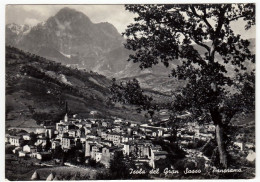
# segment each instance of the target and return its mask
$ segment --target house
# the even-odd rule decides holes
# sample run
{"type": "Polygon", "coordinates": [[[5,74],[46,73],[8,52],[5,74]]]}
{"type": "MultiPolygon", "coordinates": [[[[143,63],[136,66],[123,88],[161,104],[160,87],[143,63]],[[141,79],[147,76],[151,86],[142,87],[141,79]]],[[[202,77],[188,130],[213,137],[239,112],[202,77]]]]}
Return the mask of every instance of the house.
{"type": "Polygon", "coordinates": [[[137,129],[133,129],[132,131],[133,135],[137,135],[138,133],[137,129]]]}
{"type": "Polygon", "coordinates": [[[11,151],[15,154],[18,154],[20,150],[21,151],[22,151],[22,147],[17,147],[11,151]]]}
{"type": "Polygon", "coordinates": [[[112,147],[113,143],[112,141],[106,140],[101,140],[100,143],[107,146],[112,147]]]}
{"type": "Polygon", "coordinates": [[[36,146],[26,145],[23,147],[23,151],[27,153],[33,153],[37,152],[37,150],[36,146]]]}
{"type": "Polygon", "coordinates": [[[56,130],[60,133],[58,134],[68,133],[69,131],[70,130],[75,129],[79,129],[79,127],[78,127],[72,123],[67,121],[68,122],[64,122],[62,119],[60,122],[61,123],[56,123],[56,130]]]}
{"type": "Polygon", "coordinates": [[[75,147],[75,143],[74,138],[69,136],[70,137],[66,137],[64,136],[61,141],[62,150],[63,149],[71,149],[74,145],[75,147]]]}
{"type": "Polygon", "coordinates": [[[45,137],[43,138],[38,138],[36,143],[35,144],[37,147],[39,145],[46,146],[47,142],[47,138],[45,137]]]}
{"type": "Polygon", "coordinates": [[[115,147],[103,147],[102,150],[102,156],[100,162],[100,163],[104,164],[106,168],[109,168],[110,166],[110,161],[114,158],[115,152],[120,151],[121,149],[117,147],[113,146],[115,147]]]}
{"type": "Polygon", "coordinates": [[[120,118],[116,118],[114,121],[114,123],[122,123],[122,119],[120,118]]]}
{"type": "Polygon", "coordinates": [[[22,135],[22,138],[27,141],[31,140],[31,137],[29,133],[22,135]]]}
{"type": "Polygon", "coordinates": [[[53,138],[54,136],[54,129],[51,127],[46,127],[45,135],[46,137],[53,138]]]}
{"type": "Polygon", "coordinates": [[[119,145],[121,141],[121,135],[116,133],[107,133],[107,137],[105,139],[113,142],[114,145],[119,145]]]}
{"type": "Polygon", "coordinates": [[[170,137],[172,135],[169,133],[165,133],[164,132],[163,137],[170,137]]]}
{"type": "Polygon", "coordinates": [[[253,150],[249,150],[249,154],[247,155],[246,159],[251,162],[255,160],[256,158],[256,154],[253,150]]]}
{"type": "Polygon", "coordinates": [[[96,145],[93,140],[87,140],[85,144],[85,157],[90,157],[91,156],[92,148],[96,145]]]}
{"type": "Polygon", "coordinates": [[[86,141],[86,136],[82,136],[81,138],[80,136],[80,141],[81,143],[85,143],[86,141]]]}
{"type": "Polygon", "coordinates": [[[37,135],[37,138],[45,138],[46,136],[46,134],[45,133],[41,133],[37,135]]]}
{"type": "Polygon", "coordinates": [[[122,143],[123,147],[123,154],[125,155],[129,155],[130,153],[130,145],[127,141],[126,143],[122,143]]]}
{"type": "Polygon", "coordinates": [[[155,160],[156,161],[160,159],[166,159],[168,153],[165,151],[157,151],[151,150],[151,159],[149,164],[152,168],[156,168],[155,164],[155,160]]]}
{"type": "Polygon", "coordinates": [[[234,142],[235,147],[236,145],[242,152],[244,149],[244,143],[241,141],[238,141],[234,142]]]}
{"type": "Polygon", "coordinates": [[[20,136],[10,136],[9,139],[10,144],[16,146],[20,146],[22,142],[23,141],[24,141],[22,137],[20,136]]]}
{"type": "Polygon", "coordinates": [[[160,136],[158,137],[163,136],[163,131],[165,130],[159,129],[158,132],[158,136],[160,136]]]}
{"type": "Polygon", "coordinates": [[[121,133],[121,129],[120,126],[116,126],[116,127],[112,129],[113,131],[117,133],[121,133]]]}
{"type": "MultiPolygon", "coordinates": [[[[138,142],[139,144],[137,145],[139,152],[139,156],[142,157],[146,157],[150,158],[151,156],[151,149],[153,146],[152,142],[147,140],[142,140],[138,142]]],[[[161,149],[160,147],[159,151],[161,149]]]]}
{"type": "Polygon", "coordinates": [[[40,152],[36,154],[36,158],[43,161],[50,160],[52,155],[51,154],[50,152],[40,152]]]}
{"type": "Polygon", "coordinates": [[[245,145],[246,148],[250,149],[254,148],[254,144],[249,142],[246,142],[245,145]]]}
{"type": "Polygon", "coordinates": [[[101,138],[107,140],[107,132],[105,131],[101,131],[101,138]]]}
{"type": "Polygon", "coordinates": [[[95,160],[96,162],[100,162],[100,161],[102,157],[102,152],[96,152],[95,155],[95,160]]]}
{"type": "Polygon", "coordinates": [[[54,149],[56,149],[59,145],[60,147],[60,140],[55,140],[51,142],[52,144],[51,148],[54,149]]]}
{"type": "Polygon", "coordinates": [[[91,128],[92,127],[92,123],[88,122],[89,123],[85,123],[85,127],[87,128],[91,128]]]}
{"type": "Polygon", "coordinates": [[[91,130],[90,129],[85,127],[84,130],[85,128],[85,135],[87,135],[91,133],[91,130]]]}
{"type": "Polygon", "coordinates": [[[131,123],[130,126],[131,128],[136,127],[137,127],[137,124],[135,123],[131,123]]]}
{"type": "Polygon", "coordinates": [[[101,153],[102,149],[101,151],[101,146],[95,145],[92,147],[92,150],[90,154],[90,158],[96,160],[97,157],[95,156],[100,155],[97,153],[101,153]]]}
{"type": "Polygon", "coordinates": [[[103,128],[104,127],[108,127],[108,123],[104,121],[102,123],[103,128]]]}
{"type": "Polygon", "coordinates": [[[72,129],[68,131],[70,137],[74,137],[75,138],[77,134],[78,133],[76,129],[72,129]]]}
{"type": "Polygon", "coordinates": [[[25,157],[27,154],[27,152],[25,152],[21,150],[21,151],[18,152],[18,157],[25,157]]]}
{"type": "Polygon", "coordinates": [[[130,141],[134,140],[133,139],[131,136],[126,135],[122,135],[121,137],[121,141],[122,143],[130,141]]]}
{"type": "Polygon", "coordinates": [[[146,130],[145,132],[146,136],[152,136],[153,132],[152,130],[146,130]]]}

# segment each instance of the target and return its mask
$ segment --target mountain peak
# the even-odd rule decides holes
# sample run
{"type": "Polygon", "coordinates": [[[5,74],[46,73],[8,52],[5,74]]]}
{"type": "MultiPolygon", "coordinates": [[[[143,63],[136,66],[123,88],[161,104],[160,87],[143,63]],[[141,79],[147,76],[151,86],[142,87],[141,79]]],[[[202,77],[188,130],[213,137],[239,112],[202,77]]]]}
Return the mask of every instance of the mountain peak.
{"type": "Polygon", "coordinates": [[[18,34],[27,33],[30,29],[31,27],[30,26],[26,24],[22,25],[19,25],[15,23],[9,23],[11,24],[7,24],[6,27],[8,29],[12,32],[18,35],[18,34]]]}
{"type": "Polygon", "coordinates": [[[55,17],[62,21],[62,20],[65,21],[79,19],[84,19],[90,22],[92,21],[83,13],[72,8],[67,7],[63,7],[65,8],[60,9],[56,15],[53,17],[55,17]]]}
{"type": "Polygon", "coordinates": [[[60,9],[57,14],[61,14],[68,13],[72,14],[72,13],[76,14],[74,13],[82,13],[72,8],[67,7],[63,7],[65,8],[60,9]]]}

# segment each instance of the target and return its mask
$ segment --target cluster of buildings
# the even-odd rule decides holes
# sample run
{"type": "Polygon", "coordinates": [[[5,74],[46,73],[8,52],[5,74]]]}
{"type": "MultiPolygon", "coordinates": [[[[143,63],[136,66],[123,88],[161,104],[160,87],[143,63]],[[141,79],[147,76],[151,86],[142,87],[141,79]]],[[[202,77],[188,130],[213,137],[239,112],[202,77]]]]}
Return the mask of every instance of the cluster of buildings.
{"type": "MultiPolygon", "coordinates": [[[[69,119],[67,113],[62,121],[61,119],[55,126],[44,126],[44,129],[38,129],[34,135],[37,137],[32,137],[32,133],[23,132],[15,135],[6,135],[6,142],[14,146],[13,152],[17,154],[19,157],[23,157],[27,156],[36,158],[40,160],[50,160],[52,157],[52,153],[55,149],[59,148],[66,152],[74,148],[79,144],[81,145],[80,152],[84,153],[84,159],[87,164],[91,159],[109,168],[110,166],[110,162],[114,157],[116,153],[120,151],[126,156],[134,160],[136,165],[142,165],[145,163],[149,164],[151,167],[156,168],[156,161],[162,159],[166,159],[168,155],[167,151],[163,150],[161,145],[154,145],[154,140],[161,139],[165,142],[171,143],[168,139],[172,136],[172,128],[164,126],[157,127],[151,123],[147,124],[141,124],[131,121],[124,121],[120,118],[106,119],[93,119],[95,118],[80,119],[75,115],[69,119]]],[[[210,123],[201,125],[197,122],[187,122],[177,129],[177,134],[179,146],[189,153],[188,151],[189,145],[201,141],[207,142],[208,141],[215,138],[215,127],[213,123],[210,123]]],[[[241,150],[254,148],[254,144],[247,142],[245,143],[241,142],[237,136],[234,146],[241,150]]]]}
{"type": "MultiPolygon", "coordinates": [[[[232,155],[237,157],[240,158],[246,158],[246,160],[250,162],[254,162],[256,158],[255,147],[254,140],[256,139],[252,136],[247,136],[249,135],[244,132],[238,132],[238,134],[237,132],[233,138],[232,136],[233,140],[232,141],[233,145],[233,149],[231,152],[232,155]]],[[[242,126],[245,128],[246,128],[246,126],[242,126]]]]}
{"type": "Polygon", "coordinates": [[[185,148],[187,145],[192,144],[200,140],[203,141],[207,141],[211,139],[215,138],[215,126],[213,123],[209,123],[201,125],[200,126],[198,122],[186,122],[188,123],[184,123],[184,125],[180,128],[178,129],[177,134],[180,140],[180,144],[185,148]]]}
{"type": "Polygon", "coordinates": [[[161,159],[165,159],[168,153],[162,149],[161,145],[154,145],[152,141],[158,137],[167,138],[170,134],[170,128],[158,127],[146,124],[141,125],[137,123],[124,121],[122,119],[116,118],[108,120],[104,119],[96,119],[92,118],[84,119],[78,119],[75,115],[71,118],[66,114],[63,120],[58,123],[57,122],[55,127],[47,127],[46,125],[42,133],[37,133],[36,140],[32,142],[31,134],[25,132],[14,135],[6,134],[6,142],[16,147],[13,151],[20,157],[26,157],[24,156],[34,157],[41,160],[45,159],[46,160],[51,159],[52,153],[59,146],[64,152],[68,151],[74,147],[79,143],[82,147],[81,151],[84,152],[86,164],[90,160],[95,160],[95,161],[103,164],[108,167],[116,152],[121,151],[126,156],[128,156],[135,161],[137,165],[141,165],[144,163],[148,163],[151,167],[155,167],[155,161],[161,159]],[[50,146],[47,150],[46,147],[49,144],[50,146]]]}

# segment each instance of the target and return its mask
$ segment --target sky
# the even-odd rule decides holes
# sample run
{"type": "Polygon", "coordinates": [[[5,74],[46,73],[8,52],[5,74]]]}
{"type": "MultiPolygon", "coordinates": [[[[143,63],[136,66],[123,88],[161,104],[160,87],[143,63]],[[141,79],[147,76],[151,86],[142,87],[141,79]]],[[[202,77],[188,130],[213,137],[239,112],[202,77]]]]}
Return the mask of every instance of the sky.
{"type": "Polygon", "coordinates": [[[134,14],[129,12],[125,10],[124,5],[6,5],[6,24],[10,23],[23,24],[35,25],[38,23],[45,21],[50,17],[55,15],[61,8],[65,7],[69,7],[75,9],[84,13],[90,18],[93,23],[108,22],[114,25],[121,34],[125,29],[126,29],[127,25],[133,22],[134,14]]]}
{"type": "MultiPolygon", "coordinates": [[[[124,31],[129,24],[133,22],[134,14],[130,12],[125,10],[124,5],[6,5],[6,24],[10,23],[23,24],[35,25],[38,23],[45,21],[50,17],[55,15],[60,9],[64,7],[68,7],[73,8],[84,13],[90,18],[93,23],[108,22],[114,25],[120,33],[124,32],[124,31]]],[[[255,38],[256,36],[255,30],[255,26],[248,31],[244,30],[245,23],[241,20],[231,24],[232,27],[235,33],[241,34],[243,38],[247,39],[250,38],[255,38]]]]}

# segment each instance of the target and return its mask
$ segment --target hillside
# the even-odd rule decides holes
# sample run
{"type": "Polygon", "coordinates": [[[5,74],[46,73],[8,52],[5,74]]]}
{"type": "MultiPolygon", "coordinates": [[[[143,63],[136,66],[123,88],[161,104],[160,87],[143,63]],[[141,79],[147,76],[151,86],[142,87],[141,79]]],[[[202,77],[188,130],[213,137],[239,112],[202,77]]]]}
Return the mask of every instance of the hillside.
{"type": "Polygon", "coordinates": [[[108,88],[112,82],[105,77],[96,73],[79,70],[64,66],[59,63],[54,62],[30,53],[24,52],[16,48],[7,46],[6,49],[6,126],[24,126],[35,127],[43,121],[50,121],[52,124],[63,117],[65,110],[65,104],[67,101],[69,108],[69,113],[72,114],[78,113],[80,116],[89,117],[90,111],[94,110],[98,111],[98,116],[103,117],[118,116],[123,118],[127,115],[128,119],[142,121],[143,119],[141,115],[136,113],[132,108],[125,108],[110,106],[106,104],[108,94],[109,94],[108,88]]]}

